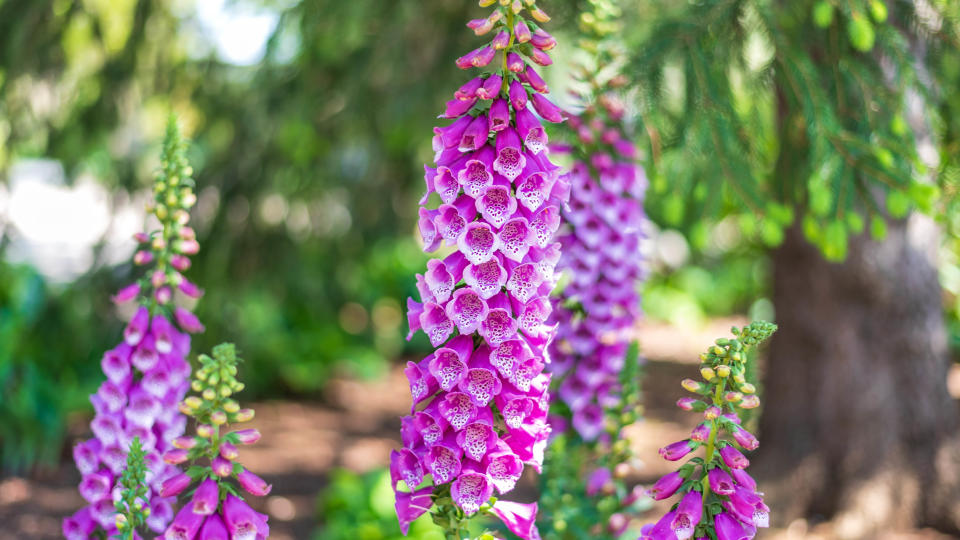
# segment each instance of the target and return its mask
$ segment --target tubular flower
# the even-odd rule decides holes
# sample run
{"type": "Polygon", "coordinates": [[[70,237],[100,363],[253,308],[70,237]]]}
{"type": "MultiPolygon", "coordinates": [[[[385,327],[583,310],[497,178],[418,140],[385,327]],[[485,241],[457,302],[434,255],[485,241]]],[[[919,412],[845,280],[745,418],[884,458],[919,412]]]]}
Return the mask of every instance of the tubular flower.
{"type": "Polygon", "coordinates": [[[546,394],[551,376],[543,372],[555,329],[546,323],[552,309],[549,296],[556,282],[555,268],[561,247],[553,240],[569,190],[568,178],[549,160],[542,120],[563,121],[561,110],[538,94],[547,90],[529,63],[549,64],[545,52],[525,44],[535,35],[546,35],[529,16],[534,2],[500,2],[493,6],[493,15],[468,24],[481,36],[489,33],[493,41],[456,61],[463,70],[492,64],[492,72],[470,80],[458,89],[441,117],[453,120],[448,126],[434,128],[435,167],[425,167],[426,192],[420,203],[418,226],[425,251],[432,252],[445,245],[454,250],[449,256],[430,260],[423,275],[416,275],[420,300],[408,299],[409,338],[422,329],[436,350],[420,362],[409,362],[405,370],[412,395],[411,415],[402,419],[404,448],[391,454],[391,473],[398,500],[398,518],[405,533],[411,519],[424,513],[421,483],[429,473],[433,486],[434,520],[445,519],[449,529],[460,527],[464,518],[478,511],[490,512],[488,502],[494,492],[511,491],[526,463],[539,471],[549,431],[546,394]],[[538,102],[539,117],[527,107],[538,102]],[[409,502],[418,501],[412,512],[409,502]]]}
{"type": "MultiPolygon", "coordinates": [[[[623,427],[637,420],[639,400],[638,349],[632,338],[634,324],[641,315],[638,283],[646,275],[640,251],[645,220],[643,201],[648,179],[638,162],[619,90],[625,79],[620,72],[625,63],[624,47],[618,39],[620,9],[614,0],[591,1],[594,10],[579,17],[585,62],[572,68],[582,92],[573,93],[581,112],[568,120],[565,145],[553,145],[554,150],[571,154],[570,203],[563,211],[559,237],[563,253],[557,267],[567,274],[566,285],[554,299],[551,321],[557,325],[557,336],[550,350],[553,361],[547,369],[553,376],[552,422],[567,441],[550,461],[559,465],[547,475],[540,506],[550,520],[566,523],[573,529],[590,526],[583,519],[607,522],[611,532],[628,525],[632,513],[625,503],[629,492],[621,473],[611,480],[612,489],[598,490],[592,484],[596,470],[606,470],[612,477],[615,470],[629,468],[631,460],[629,446],[620,435],[623,427]],[[572,482],[584,486],[583,511],[562,500],[572,482]],[[577,468],[564,471],[562,463],[577,463],[577,468]],[[570,477],[563,483],[552,480],[562,474],[570,477]]],[[[518,114],[519,136],[532,143],[546,144],[546,135],[518,114]]],[[[519,188],[527,200],[538,200],[544,186],[533,176],[519,188]]],[[[531,44],[541,52],[551,49],[556,40],[539,29],[531,34],[531,44]]],[[[549,118],[553,113],[551,105],[532,98],[532,105],[540,115],[549,118]]]]}
{"type": "MultiPolygon", "coordinates": [[[[187,255],[196,253],[195,233],[188,225],[188,211],[196,201],[193,189],[192,170],[186,160],[186,149],[175,120],[171,119],[168,125],[161,158],[162,165],[154,184],[154,200],[148,208],[161,224],[160,230],[134,235],[141,248],[134,255],[134,265],[152,265],[140,280],[121,289],[112,299],[118,304],[139,302],[123,332],[123,341],[103,355],[101,365],[105,380],[90,399],[96,414],[90,425],[94,438],[74,446],[74,461],[83,476],[79,488],[89,506],[63,522],[64,533],[68,538],[119,534],[121,528],[128,533],[140,524],[115,517],[113,493],[120,483],[132,441],[139,438],[146,469],[147,487],[140,504],[161,510],[169,509],[170,502],[160,493],[163,482],[177,473],[176,468],[159,458],[161,454],[171,449],[173,440],[184,432],[186,418],[176,410],[188,388],[190,333],[203,330],[199,320],[187,310],[174,304],[173,297],[166,293],[185,283],[196,297],[201,292],[180,273],[190,266],[187,255]]],[[[168,511],[149,512],[145,524],[154,532],[162,532],[172,516],[168,511]]]]}
{"type": "Polygon", "coordinates": [[[676,471],[661,478],[648,492],[656,500],[666,499],[679,492],[682,496],[678,505],[655,524],[644,526],[640,540],[708,538],[745,540],[754,537],[757,529],[769,526],[769,509],[763,502],[762,493],[756,492],[756,483],[744,470],[750,462],[735,446],[752,451],[759,444],[756,438],[740,426],[741,421],[738,414],[743,407],[740,399],[730,394],[754,388],[746,381],[745,364],[748,350],[768,338],[777,329],[774,324],[758,321],[742,329],[733,328],[734,339],[721,338],[701,356],[701,372],[708,382],[683,386],[699,395],[699,401],[682,400],[677,404],[683,409],[702,413],[707,422],[698,425],[690,439],[676,442],[659,451],[665,459],[676,461],[703,447],[705,455],[691,458],[676,471]]]}
{"type": "Polygon", "coordinates": [[[186,489],[196,483],[189,501],[185,502],[174,521],[164,532],[164,539],[242,539],[259,540],[269,537],[268,516],[255,512],[243,499],[235,495],[240,490],[229,482],[231,478],[251,495],[262,496],[268,494],[272,488],[265,481],[236,462],[238,455],[237,444],[251,444],[259,440],[259,432],[251,429],[220,432],[228,424],[242,423],[249,418],[231,396],[243,389],[243,384],[236,379],[238,358],[233,344],[225,343],[213,348],[213,357],[201,354],[191,387],[200,395],[187,398],[181,402],[182,409],[198,423],[197,435],[181,437],[178,441],[178,448],[167,452],[163,459],[188,465],[187,472],[176,475],[169,485],[174,494],[191,493],[186,489]],[[187,460],[181,459],[181,453],[187,450],[187,460]]]}

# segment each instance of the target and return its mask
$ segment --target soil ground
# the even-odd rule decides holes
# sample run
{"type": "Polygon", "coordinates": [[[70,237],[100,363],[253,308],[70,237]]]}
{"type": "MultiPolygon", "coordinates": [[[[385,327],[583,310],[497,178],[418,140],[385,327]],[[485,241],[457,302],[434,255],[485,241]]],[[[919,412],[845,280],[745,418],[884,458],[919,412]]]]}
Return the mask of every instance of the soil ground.
{"type": "MultiPolygon", "coordinates": [[[[257,503],[258,509],[270,515],[272,540],[310,539],[317,529],[316,495],[325,485],[328,472],[339,466],[362,473],[388,464],[389,451],[399,445],[398,417],[410,406],[405,377],[398,367],[387,377],[378,381],[333,380],[318,403],[278,401],[253,404],[258,416],[251,424],[264,434],[260,443],[242,449],[240,460],[275,486],[270,496],[257,503]]],[[[697,355],[717,337],[727,334],[730,326],[744,324],[740,319],[715,320],[698,331],[687,331],[664,325],[646,324],[639,331],[648,361],[644,369],[645,420],[631,427],[628,434],[643,465],[635,480],[648,484],[670,470],[670,464],[658,458],[657,449],[664,444],[684,438],[695,423],[695,415],[685,414],[673,405],[682,392],[679,380],[697,375],[697,355]]],[[[0,478],[0,540],[45,539],[60,538],[60,521],[83,503],[76,488],[80,478],[72,463],[66,460],[56,469],[37,472],[29,477],[0,478]]],[[[782,529],[763,531],[758,538],[782,540],[826,540],[834,538],[829,523],[814,524],[799,520],[782,529]]],[[[918,539],[929,540],[949,538],[929,530],[885,534],[884,539],[918,539]]],[[[80,419],[72,429],[71,437],[77,440],[86,437],[86,423],[80,419]]],[[[658,505],[644,517],[650,522],[662,514],[664,505],[658,505]]],[[[960,369],[951,375],[951,385],[960,395],[960,369]]]]}

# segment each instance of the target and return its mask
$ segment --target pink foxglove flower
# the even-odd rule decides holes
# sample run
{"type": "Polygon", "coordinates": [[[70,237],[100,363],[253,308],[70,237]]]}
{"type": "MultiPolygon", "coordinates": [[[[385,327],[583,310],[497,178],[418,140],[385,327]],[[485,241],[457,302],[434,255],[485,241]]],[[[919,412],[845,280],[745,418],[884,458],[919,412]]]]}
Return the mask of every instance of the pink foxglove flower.
{"type": "Polygon", "coordinates": [[[181,493],[199,480],[189,500],[185,502],[174,521],[164,532],[163,539],[242,539],[259,540],[269,537],[268,517],[251,509],[246,501],[236,495],[239,491],[231,479],[250,494],[260,496],[268,494],[271,488],[263,479],[236,463],[239,454],[236,443],[251,444],[259,439],[259,432],[251,429],[222,432],[227,424],[241,423],[253,417],[230,396],[244,387],[235,377],[238,358],[233,344],[222,344],[214,347],[213,356],[199,355],[200,367],[195,371],[192,386],[200,395],[186,398],[180,404],[181,409],[198,422],[197,435],[180,437],[176,441],[177,447],[164,455],[165,460],[183,463],[179,456],[186,450],[190,467],[170,481],[171,494],[181,493]]]}
{"type": "Polygon", "coordinates": [[[660,449],[661,456],[670,461],[677,461],[702,448],[705,455],[691,458],[676,471],[661,478],[648,492],[656,500],[666,499],[679,492],[682,496],[678,505],[654,524],[645,525],[640,540],[715,538],[719,540],[747,540],[755,537],[757,528],[769,527],[769,508],[764,504],[762,494],[756,491],[756,483],[744,470],[750,462],[735,446],[751,451],[760,444],[755,437],[740,426],[739,409],[742,398],[735,394],[751,394],[756,390],[745,378],[745,364],[747,351],[770,336],[776,329],[775,325],[763,322],[754,322],[741,330],[733,328],[734,339],[717,339],[717,344],[701,355],[701,372],[706,382],[684,381],[684,388],[697,394],[699,399],[678,401],[680,408],[702,413],[706,421],[695,429],[691,437],[660,449]]]}
{"type": "MultiPolygon", "coordinates": [[[[567,275],[566,284],[555,299],[550,322],[557,324],[557,337],[550,350],[553,361],[548,367],[554,382],[552,418],[570,444],[558,444],[564,451],[553,456],[561,463],[553,473],[574,476],[564,486],[577,482],[587,496],[575,500],[592,511],[579,512],[560,502],[563,494],[547,492],[540,507],[554,520],[566,520],[572,528],[590,526],[576,521],[599,507],[593,497],[613,495],[618,504],[604,504],[596,521],[606,521],[610,532],[628,526],[633,511],[623,501],[630,492],[624,484],[625,471],[633,461],[620,430],[637,419],[639,406],[638,349],[633,339],[635,322],[641,317],[639,283],[645,276],[641,247],[646,219],[642,207],[648,179],[638,161],[619,90],[624,78],[617,70],[624,62],[615,30],[617,26],[616,1],[583,17],[584,39],[591,44],[590,53],[575,70],[586,93],[573,93],[581,112],[567,120],[568,132],[564,144],[550,144],[554,151],[571,154],[570,203],[563,210],[563,224],[558,235],[563,253],[557,267],[567,275]],[[593,482],[600,469],[606,469],[612,487],[602,491],[593,482]]],[[[532,33],[531,42],[537,52],[536,64],[547,65],[552,61],[545,51],[553,48],[556,40],[539,28],[532,33]]],[[[517,121],[520,136],[529,144],[548,145],[547,135],[518,114],[517,121]]],[[[538,200],[549,187],[531,178],[520,188],[527,200],[538,200]]],[[[533,109],[546,119],[563,113],[537,95],[531,98],[533,109]]],[[[532,85],[541,84],[532,68],[526,75],[532,85]]]]}
{"type": "MultiPolygon", "coordinates": [[[[432,506],[458,523],[478,511],[489,511],[488,501],[495,491],[502,495],[512,489],[526,464],[540,470],[549,431],[546,394],[551,377],[544,372],[554,328],[547,323],[552,307],[548,299],[557,279],[554,268],[559,258],[559,244],[552,241],[570,190],[568,180],[549,159],[542,121],[562,122],[562,111],[539,93],[547,89],[528,62],[549,63],[542,50],[525,44],[539,28],[521,1],[510,5],[496,4],[490,17],[469,23],[478,35],[491,33],[491,44],[474,50],[456,61],[463,70],[493,64],[493,73],[471,79],[457,90],[441,117],[453,119],[449,126],[434,128],[435,167],[425,167],[426,192],[421,201],[418,224],[425,251],[432,252],[444,245],[455,250],[449,255],[429,261],[425,273],[416,277],[420,300],[408,299],[409,338],[422,329],[436,352],[406,367],[412,398],[412,414],[401,420],[404,448],[392,453],[390,470],[397,496],[398,519],[405,534],[410,522],[432,506]],[[429,474],[433,488],[419,486],[429,474]],[[434,501],[424,498],[425,489],[432,489],[434,501]],[[527,106],[535,104],[539,119],[527,106]]],[[[529,539],[536,535],[532,516],[520,536],[529,539]]]]}
{"type": "MultiPolygon", "coordinates": [[[[153,265],[140,280],[121,289],[112,299],[119,304],[135,301],[139,303],[123,332],[123,340],[118,346],[104,354],[101,365],[106,380],[90,398],[95,414],[91,427],[95,439],[77,444],[74,450],[75,463],[83,476],[79,490],[90,505],[62,523],[67,538],[80,537],[80,533],[112,536],[117,530],[112,496],[125,464],[129,446],[135,437],[140,438],[149,472],[149,488],[144,503],[155,509],[147,520],[147,526],[155,533],[163,532],[171,518],[169,495],[175,490],[168,481],[178,473],[171,463],[160,459],[161,454],[173,448],[172,440],[183,433],[185,419],[175,407],[188,389],[190,333],[203,330],[194,314],[173,304],[174,297],[160,291],[172,291],[176,284],[187,283],[181,272],[190,266],[187,252],[179,240],[194,235],[187,225],[187,212],[194,203],[193,182],[176,122],[171,119],[164,142],[163,168],[158,177],[152,209],[162,228],[151,233],[138,233],[134,239],[142,245],[133,258],[135,265],[153,265]],[[171,176],[180,179],[175,183],[166,182],[171,176]]],[[[190,291],[199,295],[199,290],[191,284],[190,291]]]]}

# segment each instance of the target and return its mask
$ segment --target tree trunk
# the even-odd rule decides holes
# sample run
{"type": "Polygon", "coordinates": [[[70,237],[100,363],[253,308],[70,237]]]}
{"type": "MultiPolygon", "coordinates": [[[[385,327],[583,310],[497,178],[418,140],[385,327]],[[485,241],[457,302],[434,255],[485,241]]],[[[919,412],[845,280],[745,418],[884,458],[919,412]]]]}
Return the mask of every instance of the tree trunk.
{"type": "Polygon", "coordinates": [[[913,215],[908,221],[891,223],[887,239],[879,243],[864,236],[851,239],[849,257],[841,264],[827,262],[796,227],[789,231],[783,245],[774,252],[774,302],[779,330],[772,340],[764,383],[765,407],[760,423],[761,447],[754,462],[776,512],[774,519],[784,525],[797,518],[834,520],[836,538],[881,538],[890,531],[925,526],[960,535],[960,435],[958,431],[958,404],[949,396],[945,381],[949,365],[938,278],[933,258],[937,241],[936,228],[925,218],[913,215]]]}

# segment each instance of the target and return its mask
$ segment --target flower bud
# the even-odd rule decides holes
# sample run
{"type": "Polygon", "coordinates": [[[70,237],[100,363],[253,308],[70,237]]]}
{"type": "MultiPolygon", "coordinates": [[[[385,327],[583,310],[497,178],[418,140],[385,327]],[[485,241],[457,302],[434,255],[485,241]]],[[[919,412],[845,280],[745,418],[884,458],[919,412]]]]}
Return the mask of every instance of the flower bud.
{"type": "Polygon", "coordinates": [[[225,441],[221,444],[219,452],[222,457],[228,460],[232,461],[236,459],[239,454],[238,450],[235,445],[228,441],[225,441]]]}
{"type": "Polygon", "coordinates": [[[716,376],[715,372],[710,366],[705,366],[700,369],[701,376],[707,381],[712,381],[716,376]]]}
{"type": "Polygon", "coordinates": [[[169,464],[174,465],[179,465],[187,460],[188,454],[187,450],[178,448],[167,451],[163,456],[163,461],[169,464]]]}
{"type": "Polygon", "coordinates": [[[741,428],[738,428],[733,431],[733,436],[737,443],[744,448],[748,450],[755,450],[759,445],[757,438],[746,430],[741,428]]]}
{"type": "Polygon", "coordinates": [[[685,440],[678,441],[667,446],[659,449],[659,453],[663,459],[670,461],[676,461],[684,457],[696,448],[697,444],[689,440],[685,439],[685,440]]]}
{"type": "Polygon", "coordinates": [[[231,399],[224,402],[223,407],[225,412],[230,413],[234,413],[238,412],[240,408],[238,403],[234,400],[231,399]]]}
{"type": "Polygon", "coordinates": [[[263,496],[269,494],[272,488],[272,486],[268,484],[261,478],[255,474],[245,469],[237,475],[237,480],[244,489],[253,495],[258,496],[263,496]]]}
{"type": "Polygon", "coordinates": [[[185,398],[183,402],[185,405],[192,409],[198,409],[203,405],[203,401],[199,397],[195,396],[190,396],[185,398]]]}
{"type": "Polygon", "coordinates": [[[211,467],[216,475],[220,477],[226,477],[232,474],[233,465],[230,461],[220,456],[216,456],[211,462],[211,467]]]}
{"type": "Polygon", "coordinates": [[[532,36],[528,26],[526,24],[522,19],[519,19],[514,26],[514,33],[517,43],[525,43],[531,40],[532,36]]]}
{"type": "Polygon", "coordinates": [[[655,500],[661,500],[671,497],[680,487],[683,483],[684,479],[678,471],[674,471],[660,478],[647,492],[649,496],[655,500]]]}
{"type": "Polygon", "coordinates": [[[538,22],[544,23],[549,21],[550,17],[543,11],[539,7],[534,9],[530,10],[531,16],[538,22]]]}
{"type": "Polygon", "coordinates": [[[199,392],[203,390],[203,386],[202,382],[198,380],[195,380],[191,382],[191,389],[195,392],[199,392]]]}
{"type": "Polygon", "coordinates": [[[192,480],[186,473],[181,473],[168,479],[162,483],[160,491],[160,497],[171,497],[179,495],[182,492],[189,486],[192,480]]]}
{"type": "Polygon", "coordinates": [[[713,420],[719,417],[722,413],[722,409],[716,406],[709,406],[704,412],[704,417],[708,420],[713,420]]]}
{"type": "Polygon", "coordinates": [[[722,378],[726,378],[730,376],[731,371],[730,367],[726,365],[717,366],[716,371],[717,375],[722,378]]]}
{"type": "Polygon", "coordinates": [[[724,394],[724,399],[729,402],[734,403],[739,402],[743,397],[743,393],[734,391],[729,391],[724,394]]]}
{"type": "Polygon", "coordinates": [[[219,426],[225,424],[227,421],[227,416],[225,412],[221,411],[214,411],[211,415],[211,421],[214,425],[219,426]]]}
{"type": "Polygon", "coordinates": [[[758,407],[760,404],[760,399],[754,394],[744,396],[740,403],[740,407],[747,409],[752,409],[758,407]]]}
{"type": "Polygon", "coordinates": [[[141,250],[136,252],[133,259],[133,263],[136,265],[145,265],[150,263],[153,259],[153,255],[150,251],[141,250]]]}
{"type": "Polygon", "coordinates": [[[253,419],[255,414],[253,409],[245,408],[237,412],[235,416],[236,422],[240,422],[240,423],[249,421],[253,419]]]}
{"type": "Polygon", "coordinates": [[[688,391],[695,393],[703,393],[706,387],[701,383],[689,378],[685,379],[681,382],[682,387],[688,391]]]}
{"type": "Polygon", "coordinates": [[[706,423],[701,423],[694,428],[691,433],[690,439],[694,441],[701,442],[705,442],[709,439],[711,432],[711,426],[706,423]]]}
{"type": "Polygon", "coordinates": [[[502,30],[492,39],[491,44],[495,50],[501,50],[505,49],[508,45],[509,41],[509,34],[504,30],[502,30]]]}
{"type": "Polygon", "coordinates": [[[172,442],[172,444],[175,448],[187,450],[194,448],[196,446],[197,442],[196,438],[191,436],[183,436],[175,438],[172,442]]]}
{"type": "Polygon", "coordinates": [[[736,373],[733,375],[733,379],[737,384],[741,384],[741,385],[745,383],[745,378],[743,374],[741,373],[736,373]]]}
{"type": "Polygon", "coordinates": [[[256,443],[261,437],[260,432],[256,429],[245,429],[233,432],[239,442],[247,445],[256,443]]]}
{"type": "Polygon", "coordinates": [[[219,395],[224,398],[229,397],[233,393],[231,388],[229,386],[225,385],[221,385],[219,388],[219,395]]]}
{"type": "Polygon", "coordinates": [[[204,400],[209,401],[213,401],[216,397],[216,391],[211,388],[207,388],[203,390],[202,395],[204,400]]]}
{"type": "Polygon", "coordinates": [[[210,438],[213,433],[213,429],[211,425],[206,424],[202,424],[197,426],[197,435],[203,438],[210,438]]]}
{"type": "Polygon", "coordinates": [[[744,383],[740,385],[740,391],[747,394],[753,394],[757,391],[754,385],[750,383],[744,383]]]}
{"type": "Polygon", "coordinates": [[[703,411],[706,407],[706,403],[700,401],[695,398],[691,397],[683,397],[678,400],[676,404],[680,408],[687,411],[695,411],[699,412],[703,411]]]}

